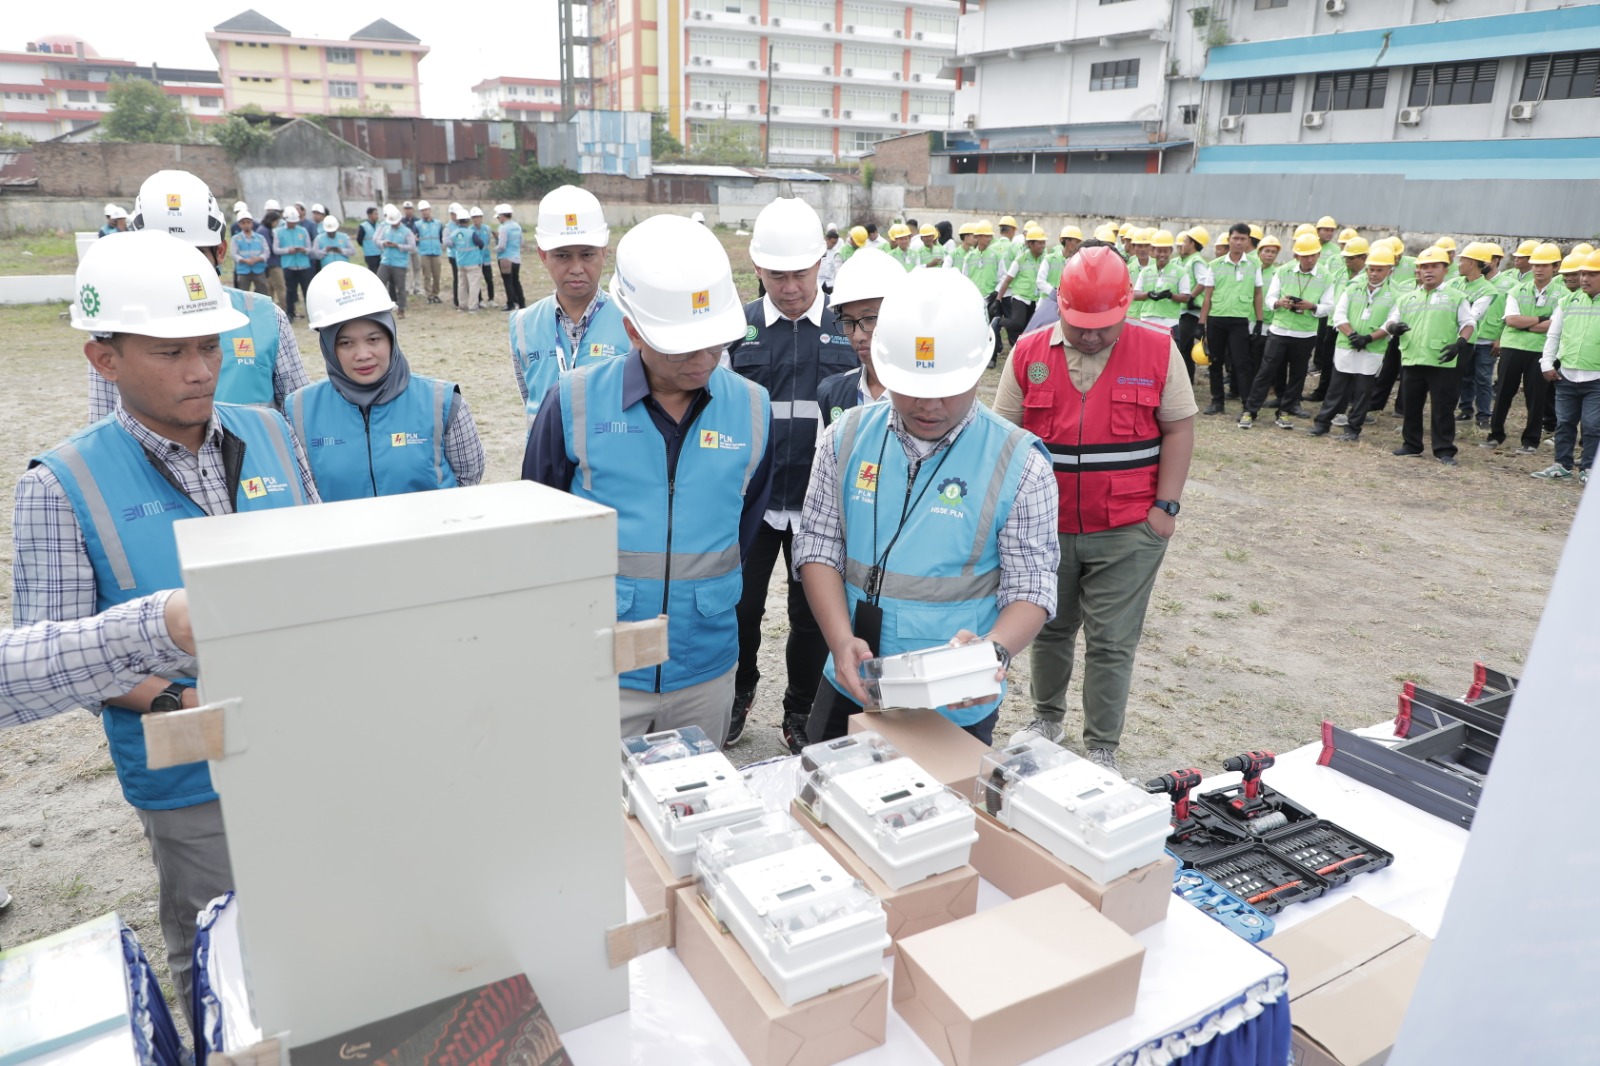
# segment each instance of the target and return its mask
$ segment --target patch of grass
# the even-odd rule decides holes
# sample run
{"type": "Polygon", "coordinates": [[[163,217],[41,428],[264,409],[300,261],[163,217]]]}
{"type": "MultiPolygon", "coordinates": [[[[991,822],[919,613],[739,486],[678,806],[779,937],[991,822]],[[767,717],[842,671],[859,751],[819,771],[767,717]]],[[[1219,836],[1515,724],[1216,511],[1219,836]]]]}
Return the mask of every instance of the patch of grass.
{"type": "Polygon", "coordinates": [[[1258,616],[1267,615],[1269,612],[1267,608],[1258,601],[1252,600],[1248,606],[1251,613],[1258,616]]]}
{"type": "Polygon", "coordinates": [[[63,900],[72,900],[84,895],[91,890],[91,886],[84,881],[81,874],[75,874],[72,878],[64,880],[59,884],[59,890],[63,900]]]}
{"type": "Polygon", "coordinates": [[[1238,617],[1237,612],[1224,610],[1216,610],[1211,612],[1212,617],[1219,620],[1230,620],[1238,617]]]}
{"type": "Polygon", "coordinates": [[[1219,602],[1227,602],[1233,600],[1233,594],[1224,592],[1214,592],[1208,595],[1213,600],[1219,602]]]}
{"type": "Polygon", "coordinates": [[[1157,605],[1157,609],[1162,612],[1168,614],[1178,614],[1183,612],[1185,605],[1182,601],[1173,599],[1167,599],[1162,601],[1157,605]]]}
{"type": "Polygon", "coordinates": [[[1230,561],[1235,562],[1242,563],[1246,561],[1250,558],[1250,553],[1248,549],[1237,549],[1229,548],[1224,550],[1224,557],[1230,561]]]}
{"type": "Polygon", "coordinates": [[[1414,672],[1402,672],[1390,676],[1392,680],[1403,683],[1410,682],[1422,682],[1425,680],[1424,675],[1414,672]]]}
{"type": "Polygon", "coordinates": [[[75,272],[77,264],[76,241],[72,234],[36,234],[0,239],[0,275],[14,276],[71,274],[75,272]]]}

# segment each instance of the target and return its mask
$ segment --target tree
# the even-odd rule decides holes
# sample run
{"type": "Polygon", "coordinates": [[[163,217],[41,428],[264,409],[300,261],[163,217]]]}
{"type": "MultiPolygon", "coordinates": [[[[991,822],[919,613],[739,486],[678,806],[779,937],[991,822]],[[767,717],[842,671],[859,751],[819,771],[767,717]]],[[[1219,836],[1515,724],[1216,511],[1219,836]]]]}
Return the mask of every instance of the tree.
{"type": "Polygon", "coordinates": [[[732,165],[759,165],[762,161],[760,146],[754,135],[754,130],[733,122],[713,122],[696,129],[693,143],[688,148],[687,159],[697,163],[732,165]]]}
{"type": "Polygon", "coordinates": [[[684,145],[671,133],[667,112],[658,110],[651,113],[651,153],[653,160],[663,162],[681,159],[684,154],[684,145]]]}
{"type": "Polygon", "coordinates": [[[108,89],[111,109],[101,120],[101,139],[108,141],[159,143],[183,143],[192,140],[187,119],[178,100],[169,96],[155,82],[134,78],[116,78],[111,81],[108,89]]]}
{"type": "Polygon", "coordinates": [[[212,139],[225,150],[230,159],[237,160],[262,152],[273,142],[269,123],[253,123],[236,111],[228,115],[222,122],[211,128],[210,133],[212,139]]]}
{"type": "Polygon", "coordinates": [[[27,150],[33,148],[34,142],[32,138],[23,133],[0,129],[0,149],[9,150],[27,150]]]}
{"type": "Polygon", "coordinates": [[[583,175],[564,167],[542,167],[533,159],[519,166],[510,179],[493,183],[490,191],[493,196],[513,200],[526,200],[539,199],[552,190],[563,185],[582,185],[583,175]]]}

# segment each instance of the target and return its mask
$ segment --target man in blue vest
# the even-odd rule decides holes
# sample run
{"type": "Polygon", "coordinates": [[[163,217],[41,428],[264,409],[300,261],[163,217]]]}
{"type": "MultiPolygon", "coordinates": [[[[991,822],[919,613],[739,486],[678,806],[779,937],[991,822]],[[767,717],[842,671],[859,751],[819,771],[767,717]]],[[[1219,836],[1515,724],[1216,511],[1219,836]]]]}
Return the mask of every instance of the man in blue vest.
{"type": "Polygon", "coordinates": [[[380,226],[379,209],[376,205],[369,205],[365,213],[366,217],[358,226],[358,241],[368,269],[376,272],[380,264],[381,250],[377,243],[377,232],[380,226]]]}
{"type": "Polygon", "coordinates": [[[745,588],[739,608],[740,657],[731,717],[731,743],[740,736],[761,676],[758,663],[762,622],[773,570],[780,553],[786,557],[788,631],[782,729],[786,741],[796,753],[828,652],[793,566],[793,538],[798,526],[821,419],[817,390],[823,379],[859,366],[849,338],[842,334],[817,280],[825,249],[821,219],[804,200],[779,198],[762,208],[753,226],[749,251],[766,294],[745,306],[746,330],[728,351],[734,371],[765,388],[772,398],[774,470],[772,500],[745,569],[745,588]]]}
{"type": "MultiPolygon", "coordinates": [[[[247,317],[232,307],[211,263],[194,247],[161,232],[137,232],[97,245],[79,264],[71,324],[91,334],[83,350],[96,371],[119,384],[122,402],[116,412],[36,458],[16,486],[13,621],[18,625],[77,619],[183,584],[172,526],[184,519],[318,502],[308,465],[281,415],[269,408],[214,403],[224,351],[220,335],[246,325],[247,317]]],[[[153,770],[146,762],[141,715],[196,706],[193,666],[146,678],[99,709],[124,797],[137,809],[159,875],[161,924],[178,999],[188,1014],[192,942],[197,912],[233,886],[220,807],[204,762],[153,770]]]]}
{"type": "MultiPolygon", "coordinates": [[[[224,290],[234,308],[249,317],[246,326],[222,334],[223,357],[215,397],[218,402],[270,406],[282,411],[286,396],[310,383],[289,316],[267,297],[224,286],[224,290]]],[[[223,234],[225,219],[205,183],[190,172],[164,169],[153,174],[142,184],[131,221],[133,230],[160,230],[194,246],[218,269],[227,252],[223,234]]],[[[89,423],[97,422],[115,409],[119,399],[117,386],[89,367],[89,423]]]]}
{"type": "Polygon", "coordinates": [[[418,282],[418,290],[430,304],[440,303],[439,291],[440,283],[440,264],[443,257],[443,227],[440,221],[433,218],[431,205],[426,199],[418,203],[419,216],[414,227],[418,243],[417,254],[421,272],[418,282]]]}
{"type": "Polygon", "coordinates": [[[626,357],[599,360],[560,376],[539,408],[527,446],[522,476],[617,509],[618,515],[617,618],[626,621],[668,616],[668,661],[621,676],[621,736],[695,725],[719,740],[726,735],[739,650],[736,609],[742,590],[741,566],[766,507],[771,478],[769,405],[765,391],[718,365],[726,345],[745,325],[727,256],[711,231],[681,216],[657,215],[636,226],[620,240],[610,295],[623,316],[632,349],[626,357]]]}
{"type": "Polygon", "coordinates": [[[530,428],[545,397],[561,372],[627,354],[632,344],[622,324],[622,313],[598,284],[606,263],[609,232],[600,203],[592,193],[574,186],[563,186],[549,192],[539,203],[535,234],[538,254],[555,290],[530,308],[519,310],[509,317],[510,345],[516,379],[530,428]]]}
{"type": "MultiPolygon", "coordinates": [[[[1057,496],[1046,452],[1035,435],[1003,421],[976,400],[977,386],[994,348],[992,333],[983,316],[983,299],[970,281],[950,271],[918,271],[882,300],[872,343],[873,363],[891,402],[852,408],[824,431],[812,471],[793,558],[830,652],[803,738],[812,743],[840,737],[868,699],[859,668],[869,658],[976,640],[993,642],[999,676],[1055,612],[1057,496]]],[[[991,740],[1001,697],[938,707],[938,712],[987,744],[991,740]]]]}
{"type": "Polygon", "coordinates": [[[520,279],[520,269],[522,261],[523,232],[521,225],[514,220],[512,206],[506,202],[496,206],[495,211],[499,223],[496,235],[495,254],[506,292],[506,308],[508,312],[526,308],[526,301],[520,279]]]}

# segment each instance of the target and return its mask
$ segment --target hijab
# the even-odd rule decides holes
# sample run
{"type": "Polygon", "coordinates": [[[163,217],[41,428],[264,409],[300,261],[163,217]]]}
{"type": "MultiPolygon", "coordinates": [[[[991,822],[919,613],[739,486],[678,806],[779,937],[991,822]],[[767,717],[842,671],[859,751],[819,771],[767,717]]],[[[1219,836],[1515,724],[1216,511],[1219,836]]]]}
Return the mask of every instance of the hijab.
{"type": "Polygon", "coordinates": [[[329,379],[335,389],[349,402],[359,407],[385,404],[399,397],[409,385],[410,374],[408,363],[400,348],[392,312],[383,312],[365,315],[355,321],[366,319],[376,323],[388,333],[391,341],[391,353],[389,367],[383,376],[371,384],[360,384],[344,372],[337,356],[336,341],[338,332],[347,324],[343,322],[318,330],[319,341],[329,379]]]}

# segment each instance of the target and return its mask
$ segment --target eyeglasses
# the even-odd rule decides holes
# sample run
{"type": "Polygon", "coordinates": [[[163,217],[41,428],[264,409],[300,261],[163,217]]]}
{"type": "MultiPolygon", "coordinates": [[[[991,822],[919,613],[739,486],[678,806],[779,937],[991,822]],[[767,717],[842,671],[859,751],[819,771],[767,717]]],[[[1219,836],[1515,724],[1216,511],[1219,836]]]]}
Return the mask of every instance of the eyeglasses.
{"type": "Polygon", "coordinates": [[[854,319],[841,316],[837,318],[837,324],[842,333],[848,336],[854,333],[858,326],[863,332],[870,334],[874,332],[879,316],[874,315],[854,319]]]}

